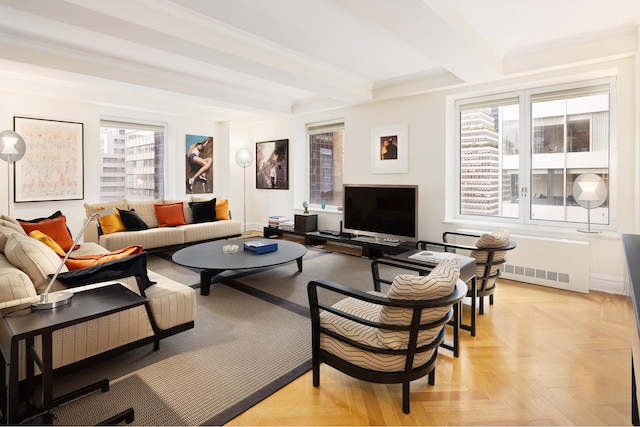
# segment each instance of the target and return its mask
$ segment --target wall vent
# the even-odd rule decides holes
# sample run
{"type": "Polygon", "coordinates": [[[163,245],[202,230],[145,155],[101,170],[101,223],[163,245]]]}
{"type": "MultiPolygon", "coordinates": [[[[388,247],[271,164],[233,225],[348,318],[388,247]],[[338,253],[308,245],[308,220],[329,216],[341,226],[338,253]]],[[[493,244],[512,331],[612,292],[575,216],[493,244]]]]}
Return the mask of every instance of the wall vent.
{"type": "MultiPolygon", "coordinates": [[[[502,277],[507,279],[585,293],[589,291],[590,252],[588,241],[582,241],[528,236],[512,234],[511,239],[516,242],[517,248],[506,253],[507,261],[502,272],[502,277]]],[[[459,231],[474,232],[478,233],[478,230],[457,230],[459,231]]],[[[473,241],[461,241],[460,243],[473,244],[473,241]]]]}

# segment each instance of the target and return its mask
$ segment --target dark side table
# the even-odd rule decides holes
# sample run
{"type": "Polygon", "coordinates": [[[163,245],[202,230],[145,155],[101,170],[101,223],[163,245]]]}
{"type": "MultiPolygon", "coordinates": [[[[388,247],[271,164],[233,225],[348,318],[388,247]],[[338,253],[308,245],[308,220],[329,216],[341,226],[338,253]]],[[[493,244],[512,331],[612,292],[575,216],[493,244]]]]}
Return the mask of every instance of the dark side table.
{"type": "MultiPolygon", "coordinates": [[[[0,349],[4,363],[9,365],[9,378],[7,383],[4,368],[0,370],[1,385],[7,384],[6,390],[2,386],[2,401],[6,403],[4,410],[4,421],[9,424],[16,424],[20,421],[19,342],[24,339],[26,343],[26,395],[30,393],[30,387],[34,381],[34,363],[40,367],[42,388],[42,406],[37,412],[45,412],[55,407],[101,388],[103,392],[109,391],[109,383],[106,379],[78,390],[53,399],[52,335],[54,331],[70,326],[112,314],[145,304],[146,299],[120,284],[114,284],[75,293],[70,303],[64,306],[47,310],[32,310],[30,304],[15,306],[0,310],[2,317],[0,324],[0,349]],[[34,341],[36,336],[41,336],[42,344],[41,357],[35,352],[34,341]]],[[[112,423],[124,420],[128,422],[133,422],[133,408],[130,408],[104,422],[112,423]]]]}

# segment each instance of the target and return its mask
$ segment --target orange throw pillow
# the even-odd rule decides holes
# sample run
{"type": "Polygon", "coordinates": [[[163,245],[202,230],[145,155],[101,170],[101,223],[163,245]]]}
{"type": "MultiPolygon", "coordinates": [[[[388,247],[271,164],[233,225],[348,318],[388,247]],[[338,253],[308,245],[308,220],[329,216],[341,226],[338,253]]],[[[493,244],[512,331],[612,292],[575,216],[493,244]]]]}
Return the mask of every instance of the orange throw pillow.
{"type": "Polygon", "coordinates": [[[132,245],[125,248],[103,254],[89,255],[74,257],[69,257],[66,262],[66,265],[69,270],[76,270],[113,260],[123,258],[141,253],[143,250],[142,246],[136,245],[132,245]]]}
{"type": "Polygon", "coordinates": [[[62,215],[55,218],[47,219],[35,223],[19,221],[22,227],[25,231],[28,234],[35,230],[38,230],[51,238],[61,247],[63,251],[68,252],[71,248],[73,244],[73,240],[66,226],[66,217],[62,215]]]}
{"type": "Polygon", "coordinates": [[[182,225],[186,225],[183,209],[183,202],[176,202],[178,203],[166,204],[154,204],[155,213],[159,223],[159,227],[165,227],[182,225]]]}
{"type": "Polygon", "coordinates": [[[216,219],[219,220],[228,220],[232,218],[230,218],[229,207],[229,203],[228,199],[219,199],[216,203],[216,219]]]}
{"type": "MultiPolygon", "coordinates": [[[[109,234],[122,231],[126,231],[126,228],[118,212],[116,212],[99,218],[100,227],[103,234],[109,234]]],[[[98,211],[104,210],[104,208],[99,208],[98,211]]]]}

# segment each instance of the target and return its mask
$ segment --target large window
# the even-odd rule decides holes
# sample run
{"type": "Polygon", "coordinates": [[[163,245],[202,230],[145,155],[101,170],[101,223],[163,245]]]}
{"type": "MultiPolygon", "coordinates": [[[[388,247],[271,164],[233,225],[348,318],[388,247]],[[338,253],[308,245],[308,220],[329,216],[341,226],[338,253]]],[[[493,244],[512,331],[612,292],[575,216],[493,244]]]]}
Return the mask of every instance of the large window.
{"type": "Polygon", "coordinates": [[[102,120],[100,131],[100,202],[117,201],[125,198],[129,200],[151,200],[164,197],[164,139],[165,131],[164,127],[143,124],[139,124],[102,120]]]}
{"type": "Polygon", "coordinates": [[[310,124],[306,127],[309,143],[309,201],[311,205],[342,206],[343,175],[344,122],[339,122],[310,124]]]}
{"type": "MultiPolygon", "coordinates": [[[[598,174],[608,186],[610,171],[611,100],[614,85],[610,80],[594,82],[528,90],[488,97],[460,100],[456,102],[456,112],[458,135],[459,182],[458,215],[464,218],[515,221],[526,223],[587,223],[587,212],[573,198],[573,183],[578,176],[584,173],[598,174]]],[[[591,210],[591,224],[608,225],[610,216],[608,199],[601,206],[591,210]]]]}

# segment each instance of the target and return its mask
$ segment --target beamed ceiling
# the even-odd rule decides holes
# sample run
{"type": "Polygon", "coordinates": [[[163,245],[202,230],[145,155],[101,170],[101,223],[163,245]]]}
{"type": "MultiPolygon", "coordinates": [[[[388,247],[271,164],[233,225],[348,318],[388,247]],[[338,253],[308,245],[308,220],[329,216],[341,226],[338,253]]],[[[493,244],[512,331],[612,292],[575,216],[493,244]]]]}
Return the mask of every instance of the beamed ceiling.
{"type": "Polygon", "coordinates": [[[225,109],[259,113],[294,114],[338,108],[355,104],[458,86],[492,81],[547,70],[552,70],[632,55],[637,52],[640,0],[222,0],[0,0],[0,71],[6,76],[21,76],[66,85],[100,85],[118,90],[157,92],[180,100],[225,109]]]}

